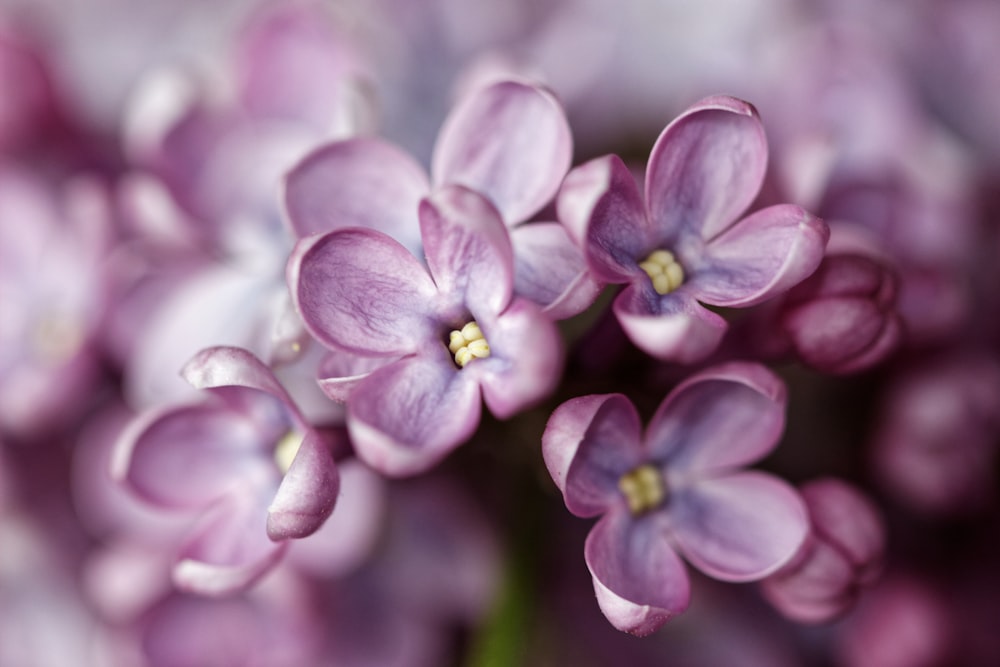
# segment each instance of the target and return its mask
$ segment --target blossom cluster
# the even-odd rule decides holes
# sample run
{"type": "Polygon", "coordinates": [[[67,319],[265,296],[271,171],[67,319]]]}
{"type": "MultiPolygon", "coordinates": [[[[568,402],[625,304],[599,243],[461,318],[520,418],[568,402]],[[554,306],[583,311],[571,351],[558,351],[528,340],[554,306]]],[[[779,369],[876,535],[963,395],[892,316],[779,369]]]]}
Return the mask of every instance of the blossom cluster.
{"type": "Polygon", "coordinates": [[[0,18],[0,667],[400,666],[745,664],[916,667],[996,664],[1000,643],[990,622],[999,612],[997,467],[1000,442],[1000,196],[998,7],[989,0],[922,0],[906,3],[713,0],[697,10],[672,2],[569,0],[462,3],[451,0],[221,0],[211,3],[9,0],[0,18]]]}

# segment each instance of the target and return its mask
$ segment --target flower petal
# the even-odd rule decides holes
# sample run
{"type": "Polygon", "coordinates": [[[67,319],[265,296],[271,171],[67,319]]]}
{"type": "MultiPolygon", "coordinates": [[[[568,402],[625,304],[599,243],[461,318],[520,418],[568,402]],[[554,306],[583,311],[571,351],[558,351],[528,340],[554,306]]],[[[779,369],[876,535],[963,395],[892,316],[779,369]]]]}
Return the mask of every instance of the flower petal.
{"type": "Polygon", "coordinates": [[[295,232],[301,237],[348,227],[364,227],[380,231],[391,236],[413,252],[419,251],[420,243],[417,209],[420,200],[431,189],[425,171],[409,154],[389,143],[373,138],[356,138],[328,144],[312,152],[289,172],[285,180],[284,202],[289,219],[295,232]]]}
{"type": "Polygon", "coordinates": [[[613,283],[627,282],[638,270],[638,262],[642,255],[650,250],[652,233],[635,178],[617,155],[607,155],[590,161],[570,171],[563,184],[557,200],[557,215],[573,240],[583,249],[587,262],[598,280],[613,283]]]}
{"type": "Polygon", "coordinates": [[[259,390],[281,401],[302,422],[297,409],[286,391],[268,367],[249,351],[238,347],[216,346],[199,351],[181,370],[181,376],[198,389],[208,389],[226,387],[241,387],[259,390]]]}
{"type": "Polygon", "coordinates": [[[318,370],[318,376],[317,381],[322,392],[330,399],[341,403],[346,402],[350,394],[360,381],[367,377],[370,373],[380,367],[395,361],[397,357],[364,357],[354,353],[330,347],[330,352],[323,359],[318,370]]]}
{"type": "Polygon", "coordinates": [[[728,227],[753,201],[761,187],[766,169],[767,145],[763,127],[755,109],[748,103],[729,97],[719,96],[705,99],[689,108],[664,129],[651,152],[646,173],[646,192],[649,214],[662,242],[669,244],[680,235],[694,235],[709,240],[728,227]]]}
{"type": "Polygon", "coordinates": [[[542,437],[542,454],[551,477],[563,494],[567,507],[573,514],[583,517],[595,516],[609,509],[619,496],[618,481],[622,475],[641,461],[641,423],[636,407],[622,394],[606,394],[574,398],[560,405],[550,416],[542,437]]]}
{"type": "Polygon", "coordinates": [[[557,320],[564,319],[583,312],[595,301],[602,287],[591,274],[580,250],[572,241],[562,225],[552,222],[542,222],[522,225],[512,229],[510,235],[514,250],[515,265],[514,292],[540,305],[550,318],[557,320]]]}
{"type": "Polygon", "coordinates": [[[427,470],[470,437],[479,423],[481,411],[481,401],[478,383],[469,375],[459,371],[442,343],[441,353],[405,358],[376,370],[355,388],[348,403],[348,429],[358,457],[378,471],[388,476],[403,476],[414,475],[427,470]]]}
{"type": "Polygon", "coordinates": [[[369,356],[401,355],[417,349],[428,336],[433,335],[434,324],[429,319],[430,305],[437,292],[427,272],[410,252],[386,235],[370,229],[352,228],[303,239],[296,246],[288,265],[288,282],[297,308],[310,332],[322,343],[369,356]]]}
{"type": "Polygon", "coordinates": [[[678,474],[700,473],[741,467],[760,460],[776,446],[784,429],[787,392],[783,382],[767,368],[755,363],[732,362],[705,370],[685,380],[665,398],[650,421],[646,433],[646,444],[652,456],[667,462],[669,467],[678,474]]]}
{"type": "Polygon", "coordinates": [[[703,479],[689,485],[674,485],[667,468],[669,497],[667,509],[671,519],[671,532],[679,549],[686,559],[707,575],[725,581],[751,581],[765,577],[783,566],[797,551],[808,534],[809,524],[805,505],[795,490],[779,478],[764,473],[748,471],[711,479],[703,479]]]}
{"type": "Polygon", "coordinates": [[[432,161],[433,180],[436,185],[461,184],[481,193],[490,199],[506,223],[512,225],[525,220],[552,199],[568,169],[572,158],[572,137],[563,109],[554,96],[540,87],[512,81],[505,81],[478,89],[459,103],[448,116],[439,134],[432,161]]]}
{"type": "Polygon", "coordinates": [[[595,591],[601,610],[612,624],[620,630],[639,636],[645,636],[660,628],[668,619],[686,610],[690,600],[690,584],[683,563],[670,546],[663,514],[656,512],[634,519],[625,509],[606,514],[591,530],[585,544],[585,558],[593,579],[595,591]]]}
{"type": "Polygon", "coordinates": [[[477,193],[460,186],[447,186],[438,189],[420,203],[419,212],[421,230],[427,262],[438,290],[451,306],[463,311],[475,304],[493,314],[499,313],[509,303],[513,289],[513,252],[507,230],[493,205],[477,193]]]}
{"type": "Polygon", "coordinates": [[[742,307],[757,304],[798,283],[814,272],[822,259],[829,232],[827,224],[795,205],[777,205],[756,212],[738,222],[705,246],[702,259],[692,271],[689,281],[701,301],[717,306],[742,307]]]}
{"type": "Polygon", "coordinates": [[[286,473],[267,511],[266,532],[272,541],[305,537],[315,532],[325,521],[333,510],[340,489],[340,480],[333,454],[334,438],[346,438],[346,433],[342,434],[332,431],[322,433],[315,430],[310,430],[305,433],[300,447],[286,473]]]}
{"type": "Polygon", "coordinates": [[[719,315],[706,309],[693,298],[683,286],[665,298],[646,294],[652,290],[638,285],[630,285],[621,292],[613,303],[613,312],[630,340],[643,351],[659,359],[685,363],[693,363],[706,357],[716,349],[728,327],[726,321],[719,315]]]}

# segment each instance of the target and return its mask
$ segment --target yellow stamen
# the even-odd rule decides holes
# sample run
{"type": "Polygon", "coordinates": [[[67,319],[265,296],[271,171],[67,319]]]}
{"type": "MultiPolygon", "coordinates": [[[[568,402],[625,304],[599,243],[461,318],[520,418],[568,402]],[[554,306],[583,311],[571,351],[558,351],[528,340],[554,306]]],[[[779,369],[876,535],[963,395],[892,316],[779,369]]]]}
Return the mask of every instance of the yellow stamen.
{"type": "Polygon", "coordinates": [[[677,289],[684,282],[684,272],[682,267],[676,260],[675,256],[669,250],[657,249],[650,254],[645,260],[639,263],[639,267],[643,269],[650,278],[655,291],[662,295],[669,293],[677,289]]]}
{"type": "Polygon", "coordinates": [[[448,348],[453,353],[457,366],[463,367],[472,360],[478,358],[485,358],[490,356],[490,348],[475,320],[463,325],[461,330],[450,331],[448,348]]]}
{"type": "Polygon", "coordinates": [[[275,447],[274,454],[274,459],[282,474],[287,473],[291,465],[301,446],[303,439],[303,435],[293,430],[289,430],[278,442],[275,447]]]}
{"type": "Polygon", "coordinates": [[[656,508],[663,502],[666,496],[666,488],[663,476],[657,468],[650,464],[643,464],[622,475],[617,486],[625,497],[631,513],[637,516],[656,508]]]}

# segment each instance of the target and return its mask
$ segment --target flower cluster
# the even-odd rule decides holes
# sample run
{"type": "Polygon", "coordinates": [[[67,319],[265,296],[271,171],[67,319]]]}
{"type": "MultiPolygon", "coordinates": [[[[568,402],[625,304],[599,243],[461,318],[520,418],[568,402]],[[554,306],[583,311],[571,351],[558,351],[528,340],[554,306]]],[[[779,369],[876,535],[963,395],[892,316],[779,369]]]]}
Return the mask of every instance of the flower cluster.
{"type": "Polygon", "coordinates": [[[993,665],[1000,647],[988,620],[999,614],[997,465],[1000,437],[999,146],[994,56],[1000,15],[989,0],[925,0],[900,6],[712,1],[699,11],[659,3],[525,2],[230,0],[216,3],[10,1],[0,15],[0,667],[428,666],[665,664],[993,665]]]}

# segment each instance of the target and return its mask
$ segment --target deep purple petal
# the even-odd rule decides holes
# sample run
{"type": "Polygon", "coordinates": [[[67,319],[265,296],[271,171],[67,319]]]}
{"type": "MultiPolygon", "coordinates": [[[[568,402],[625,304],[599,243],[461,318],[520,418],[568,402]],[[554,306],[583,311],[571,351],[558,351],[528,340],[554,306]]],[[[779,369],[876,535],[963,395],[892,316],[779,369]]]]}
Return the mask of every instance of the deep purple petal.
{"type": "Polygon", "coordinates": [[[481,401],[478,383],[470,375],[460,372],[442,343],[440,354],[428,353],[421,356],[405,358],[376,370],[355,388],[348,403],[348,427],[357,455],[370,466],[387,476],[405,476],[417,474],[428,469],[471,436],[480,420],[481,401]]]}
{"type": "Polygon", "coordinates": [[[608,155],[591,161],[573,169],[566,177],[557,199],[558,219],[566,228],[571,238],[583,249],[587,262],[598,280],[613,283],[627,282],[639,271],[638,264],[651,249],[652,233],[635,179],[618,155],[608,155]]]}
{"type": "Polygon", "coordinates": [[[288,265],[288,282],[297,308],[310,332],[321,342],[369,356],[388,356],[405,354],[418,348],[432,333],[433,322],[428,318],[437,291],[427,272],[410,252],[386,235],[373,230],[352,228],[303,239],[296,246],[288,265]]]}
{"type": "Polygon", "coordinates": [[[514,292],[540,305],[550,318],[557,320],[564,319],[580,313],[593,304],[602,287],[591,274],[580,249],[572,242],[563,226],[557,223],[543,222],[521,225],[511,230],[515,261],[514,292]]]}
{"type": "Polygon", "coordinates": [[[728,325],[722,317],[699,304],[684,287],[663,297],[655,294],[648,286],[630,285],[621,292],[613,303],[613,311],[623,329],[633,343],[648,354],[660,359],[684,363],[692,363],[703,359],[716,349],[727,329],[728,325]]]}
{"type": "Polygon", "coordinates": [[[665,398],[650,421],[646,433],[646,445],[651,455],[661,461],[666,461],[675,475],[694,475],[740,467],[760,460],[776,446],[784,429],[787,392],[784,383],[766,367],[754,363],[732,362],[705,370],[685,380],[665,398]]]}
{"type": "Polygon", "coordinates": [[[477,303],[479,307],[495,315],[508,305],[513,291],[513,252],[507,230],[493,205],[477,193],[460,186],[447,186],[439,189],[420,203],[419,216],[426,260],[438,289],[450,306],[465,310],[465,304],[477,303]]]}
{"type": "Polygon", "coordinates": [[[774,476],[752,471],[699,480],[689,485],[675,486],[668,467],[668,498],[667,512],[671,518],[670,528],[677,546],[686,559],[707,575],[726,581],[751,581],[765,577],[784,565],[797,551],[808,534],[809,524],[805,506],[798,494],[791,486],[774,476]]]}
{"type": "Polygon", "coordinates": [[[756,111],[750,104],[730,97],[719,96],[705,99],[689,108],[664,129],[650,154],[646,175],[646,194],[649,214],[660,240],[669,244],[681,235],[693,235],[709,240],[732,224],[755,198],[762,184],[767,162],[767,146],[764,130],[756,111]]]}
{"type": "Polygon", "coordinates": [[[593,578],[595,591],[601,610],[612,624],[620,630],[639,636],[645,636],[655,631],[672,617],[684,611],[690,602],[690,584],[683,563],[671,547],[667,536],[668,530],[662,513],[656,512],[634,519],[625,509],[606,514],[590,531],[585,544],[585,559],[593,578]]]}
{"type": "Polygon", "coordinates": [[[753,305],[795,285],[814,272],[822,259],[829,232],[827,224],[794,205],[779,205],[760,210],[741,220],[706,245],[701,261],[693,269],[688,279],[700,300],[716,306],[743,307],[753,305]]]}
{"type": "Polygon", "coordinates": [[[320,433],[313,429],[305,433],[301,445],[285,475],[267,511],[266,533],[273,541],[305,537],[316,531],[332,512],[339,492],[340,480],[333,454],[334,445],[333,438],[347,436],[333,432],[320,433]]]}
{"type": "Polygon", "coordinates": [[[429,192],[430,186],[425,171],[410,155],[393,145],[375,138],[356,138],[329,144],[312,152],[293,168],[286,177],[284,198],[287,214],[294,230],[301,237],[348,227],[365,227],[387,233],[413,252],[420,247],[417,209],[420,199],[429,192]]]}
{"type": "Polygon", "coordinates": [[[563,109],[552,94],[536,86],[510,81],[506,81],[478,89],[463,100],[451,111],[440,132],[432,161],[433,180],[436,185],[461,184],[483,194],[491,200],[507,224],[515,224],[525,220],[549,201],[555,194],[570,165],[572,154],[572,137],[563,109]]]}
{"type": "Polygon", "coordinates": [[[808,508],[815,532],[825,541],[837,548],[857,571],[858,580],[869,582],[881,568],[886,538],[884,522],[876,506],[858,489],[836,478],[825,478],[810,482],[801,488],[802,497],[808,508]]]}
{"type": "Polygon", "coordinates": [[[783,615],[799,623],[815,623],[828,621],[847,610],[855,602],[858,592],[854,584],[854,571],[844,555],[828,544],[810,539],[804,549],[804,557],[801,562],[782,569],[761,582],[762,593],[783,615]]]}
{"type": "Polygon", "coordinates": [[[642,462],[641,437],[641,422],[636,408],[623,394],[585,396],[572,399],[559,406],[550,417],[542,437],[542,454],[551,477],[562,492],[568,509],[575,515],[583,517],[594,516],[606,511],[620,498],[618,483],[623,474],[642,462]]]}

